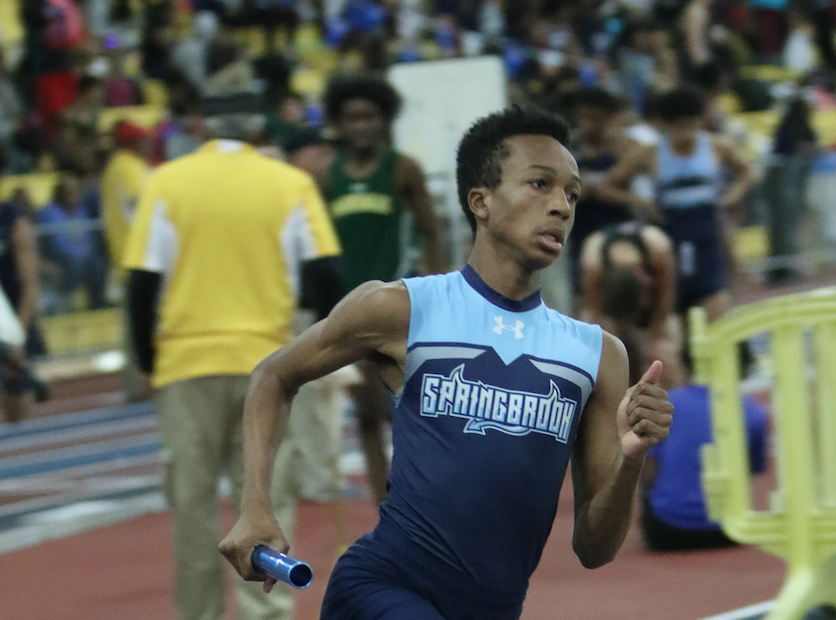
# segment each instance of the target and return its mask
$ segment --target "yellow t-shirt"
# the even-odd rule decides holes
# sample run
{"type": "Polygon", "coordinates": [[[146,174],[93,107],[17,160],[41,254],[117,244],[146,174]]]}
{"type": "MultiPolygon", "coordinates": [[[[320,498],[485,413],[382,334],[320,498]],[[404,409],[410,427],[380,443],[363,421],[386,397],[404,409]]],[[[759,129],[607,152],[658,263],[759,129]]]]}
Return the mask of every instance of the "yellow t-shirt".
{"type": "Polygon", "coordinates": [[[101,197],[104,232],[112,262],[119,265],[124,254],[131,222],[134,216],[137,198],[149,172],[149,167],[141,157],[130,150],[121,149],[116,151],[106,166],[101,179],[101,197]]]}
{"type": "Polygon", "coordinates": [[[339,245],[324,204],[311,177],[301,170],[261,155],[250,146],[234,141],[222,140],[210,142],[196,152],[161,166],[151,176],[140,195],[135,221],[130,233],[123,267],[160,273],[164,276],[155,346],[155,366],[153,382],[156,387],[191,377],[250,373],[257,363],[291,338],[291,324],[299,288],[299,269],[303,261],[339,254],[339,245]]]}

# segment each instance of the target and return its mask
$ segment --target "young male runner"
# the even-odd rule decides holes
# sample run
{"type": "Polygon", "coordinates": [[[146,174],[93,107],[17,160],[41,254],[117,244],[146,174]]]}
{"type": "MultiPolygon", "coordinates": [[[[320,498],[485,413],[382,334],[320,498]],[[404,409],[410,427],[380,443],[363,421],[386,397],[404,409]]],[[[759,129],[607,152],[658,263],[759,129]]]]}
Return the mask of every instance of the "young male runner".
{"type": "Polygon", "coordinates": [[[330,316],[263,361],[253,373],[244,412],[245,477],[240,518],[219,548],[246,580],[266,580],[250,566],[251,549],[261,542],[285,551],[289,548],[269,506],[270,466],[286,425],[290,402],[299,385],[360,359],[370,359],[395,397],[394,450],[389,494],[381,507],[379,525],[346,552],[335,567],[323,603],[321,619],[518,619],[531,573],[535,569],[551,529],[566,468],[571,457],[575,503],[574,549],[584,567],[598,567],[614,559],[630,525],[634,493],[647,450],[667,436],[673,413],[664,391],[655,385],[663,369],[656,361],[636,386],[627,390],[627,359],[622,343],[596,326],[580,323],[545,307],[539,296],[538,272],[557,258],[572,227],[580,186],[577,164],[563,144],[567,131],[563,121],[544,113],[514,108],[479,120],[463,139],[458,152],[457,179],[461,204],[476,234],[468,265],[460,272],[388,283],[370,282],[358,287],[336,306],[330,316]]]}

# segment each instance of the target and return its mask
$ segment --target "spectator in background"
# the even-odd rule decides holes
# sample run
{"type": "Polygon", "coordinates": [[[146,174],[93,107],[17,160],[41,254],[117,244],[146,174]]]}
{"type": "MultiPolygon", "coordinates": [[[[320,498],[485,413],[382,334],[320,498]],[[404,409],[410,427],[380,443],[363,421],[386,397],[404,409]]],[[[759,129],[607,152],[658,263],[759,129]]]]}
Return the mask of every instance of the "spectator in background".
{"type": "Polygon", "coordinates": [[[26,111],[23,101],[6,67],[4,55],[0,47],[0,150],[5,151],[7,167],[11,173],[21,173],[27,171],[31,166],[31,162],[27,154],[18,148],[18,137],[26,111]]]}
{"type": "Polygon", "coordinates": [[[574,316],[580,316],[583,300],[581,293],[580,262],[581,249],[586,239],[595,232],[611,225],[626,222],[634,218],[629,205],[608,200],[598,195],[598,188],[603,182],[607,172],[616,162],[625,148],[625,143],[614,130],[614,119],[619,110],[619,102],[613,94],[601,88],[581,89],[575,96],[575,111],[576,131],[573,137],[573,154],[577,161],[583,188],[575,214],[575,220],[569,244],[569,257],[574,296],[574,316]]]}
{"type": "MultiPolygon", "coordinates": [[[[372,280],[390,281],[415,272],[416,266],[410,264],[411,239],[403,234],[405,214],[410,214],[422,239],[424,264],[427,272],[438,273],[446,270],[446,258],[423,171],[416,161],[395,151],[391,144],[391,125],[400,108],[400,96],[391,85],[380,79],[367,77],[341,77],[329,83],[325,96],[326,116],[336,129],[340,142],[333,164],[317,178],[328,204],[343,249],[344,283],[346,293],[363,283],[372,280]]],[[[384,421],[391,413],[387,391],[370,363],[362,366],[365,382],[358,391],[358,414],[361,437],[374,500],[378,503],[385,499],[388,464],[381,435],[384,421]]]]}
{"type": "Polygon", "coordinates": [[[104,298],[107,266],[97,247],[96,220],[89,211],[89,205],[84,203],[79,178],[73,174],[65,174],[56,186],[53,201],[39,212],[37,220],[42,236],[42,257],[52,265],[55,278],[53,289],[58,293],[55,311],[67,311],[71,306],[71,295],[81,288],[86,292],[89,309],[103,308],[105,304],[104,298]]]}
{"type": "Polygon", "coordinates": [[[674,309],[676,294],[676,265],[673,245],[669,237],[658,227],[629,222],[609,226],[589,236],[582,248],[580,272],[585,311],[581,319],[599,325],[622,340],[627,347],[630,359],[631,377],[641,376],[649,361],[659,359],[665,363],[666,371],[664,382],[676,381],[676,362],[682,339],[681,331],[674,309]]]}
{"type": "Polygon", "coordinates": [[[127,75],[126,68],[127,57],[125,51],[114,37],[107,37],[105,41],[107,64],[107,73],[103,80],[103,95],[104,105],[108,107],[133,106],[142,104],[142,94],[138,82],[127,75]]]}
{"type": "Polygon", "coordinates": [[[836,71],[836,49],[834,49],[834,19],[836,19],[836,12],[833,0],[810,0],[811,14],[811,22],[813,23],[815,31],[815,42],[820,54],[822,60],[825,66],[831,73],[836,71]]]}
{"type": "Polygon", "coordinates": [[[103,227],[112,264],[118,268],[124,255],[125,246],[139,193],[149,173],[149,167],[147,163],[150,135],[148,131],[142,127],[127,121],[119,121],[114,128],[113,134],[115,149],[104,169],[101,179],[101,197],[103,209],[103,227]]]}
{"type": "Polygon", "coordinates": [[[767,283],[778,286],[793,283],[799,277],[790,262],[799,250],[798,236],[800,224],[806,212],[806,189],[809,176],[810,159],[818,150],[818,139],[812,124],[812,108],[802,94],[790,98],[774,136],[772,155],[764,179],[764,194],[768,208],[767,217],[770,240],[770,255],[773,262],[767,272],[767,283]]]}
{"type": "Polygon", "coordinates": [[[726,76],[718,62],[712,60],[696,68],[694,78],[695,85],[701,90],[705,98],[706,108],[706,130],[716,133],[723,133],[726,126],[726,115],[720,103],[720,97],[729,90],[726,76]]]}
{"type": "Polygon", "coordinates": [[[79,82],[78,98],[63,112],[63,123],[60,134],[54,149],[57,166],[62,169],[68,169],[75,166],[75,156],[79,149],[91,146],[96,146],[99,138],[98,123],[99,116],[104,106],[104,86],[100,79],[86,75],[79,82]]]}
{"type": "Polygon", "coordinates": [[[256,76],[246,52],[237,41],[233,29],[227,26],[223,26],[209,48],[207,62],[207,74],[203,90],[204,94],[213,95],[222,94],[226,92],[236,92],[252,90],[256,76]]]}
{"type": "Polygon", "coordinates": [[[696,69],[712,60],[712,54],[709,30],[711,26],[712,16],[711,12],[714,0],[690,0],[683,13],[680,26],[683,37],[681,63],[682,76],[687,80],[693,79],[696,69]]]}
{"type": "Polygon", "coordinates": [[[85,25],[90,35],[98,39],[104,39],[111,27],[111,15],[113,3],[109,0],[87,0],[83,4],[83,9],[85,25]]]}
{"type": "Polygon", "coordinates": [[[154,79],[163,79],[170,70],[174,36],[174,18],[176,6],[172,0],[162,0],[155,2],[147,0],[144,3],[144,28],[141,40],[142,62],[143,73],[146,77],[154,79]]]}
{"type": "Polygon", "coordinates": [[[190,153],[196,150],[202,142],[202,120],[200,114],[200,92],[181,74],[173,70],[166,78],[169,94],[169,117],[160,122],[153,131],[150,164],[156,165],[190,153]]]}
{"type": "MultiPolygon", "coordinates": [[[[681,356],[687,382],[668,391],[669,401],[674,405],[675,413],[668,438],[652,448],[648,454],[642,472],[642,482],[644,501],[641,520],[643,536],[647,547],[653,551],[682,551],[726,547],[736,544],[724,534],[718,524],[709,520],[701,482],[701,447],[712,442],[709,389],[693,382],[692,361],[686,348],[681,356]]],[[[761,405],[749,397],[744,395],[742,404],[745,420],[751,473],[763,473],[766,468],[768,415],[761,405]]],[[[741,378],[745,378],[748,361],[744,354],[749,348],[741,347],[741,378]]]]}
{"type": "Polygon", "coordinates": [[[661,44],[661,31],[653,21],[647,18],[628,20],[624,30],[621,34],[620,43],[615,53],[619,76],[619,91],[621,95],[628,98],[639,111],[643,110],[648,89],[652,86],[658,63],[657,58],[661,44]]]}
{"type": "Polygon", "coordinates": [[[275,107],[267,112],[265,129],[269,139],[283,150],[287,151],[288,146],[295,140],[296,136],[306,128],[306,111],[304,98],[296,92],[278,93],[275,107]]]}
{"type": "Polygon", "coordinates": [[[179,72],[197,91],[202,91],[207,74],[207,64],[208,50],[218,31],[218,23],[216,15],[209,11],[201,11],[195,15],[189,36],[175,46],[172,56],[172,69],[179,72]]]}
{"type": "Polygon", "coordinates": [[[297,0],[251,0],[252,12],[251,18],[254,24],[262,28],[265,49],[272,50],[276,42],[277,34],[281,34],[284,40],[288,43],[292,42],[299,20],[297,13],[297,0]]]}
{"type": "MultiPolygon", "coordinates": [[[[22,351],[12,351],[1,345],[0,365],[3,384],[3,406],[8,420],[13,422],[26,418],[31,408],[34,390],[38,391],[38,400],[43,400],[46,386],[33,378],[26,362],[27,358],[43,353],[43,345],[36,318],[39,296],[38,256],[33,227],[27,215],[23,196],[18,195],[0,205],[0,286],[26,336],[26,341],[22,351]]],[[[0,162],[0,170],[4,169],[0,162]]]]}
{"type": "Polygon", "coordinates": [[[26,35],[24,64],[20,72],[25,78],[31,98],[44,123],[44,139],[47,145],[51,145],[60,125],[60,115],[75,100],[78,88],[78,74],[73,70],[72,44],[62,45],[50,35],[50,26],[54,24],[54,14],[47,0],[24,0],[21,4],[23,22],[26,35]]]}
{"type": "Polygon", "coordinates": [[[755,51],[760,62],[767,64],[780,64],[781,56],[788,33],[789,19],[788,12],[789,0],[748,0],[750,9],[756,24],[756,40],[757,46],[755,51]]]}
{"type": "Polygon", "coordinates": [[[752,182],[752,175],[748,164],[736,147],[723,137],[705,131],[705,102],[700,92],[690,88],[679,88],[659,96],[658,103],[662,129],[658,144],[639,145],[629,151],[609,172],[599,193],[609,199],[641,207],[645,218],[659,223],[674,242],[677,256],[678,285],[677,312],[687,321],[687,310],[696,305],[704,307],[710,322],[723,314],[729,305],[725,252],[724,220],[720,217],[721,211],[730,209],[743,199],[752,182]],[[644,174],[651,176],[657,192],[653,198],[641,197],[626,189],[635,178],[644,174]],[[725,173],[731,173],[732,183],[723,183],[725,173]]]}
{"type": "MultiPolygon", "coordinates": [[[[133,220],[137,199],[149,173],[149,168],[146,162],[150,145],[150,134],[144,128],[126,121],[120,121],[114,128],[113,136],[116,147],[102,174],[101,183],[102,222],[111,265],[118,272],[120,283],[124,283],[124,274],[121,268],[121,263],[124,256],[130,226],[133,220]]],[[[129,334],[127,318],[125,313],[125,339],[124,346],[126,361],[123,376],[124,388],[128,402],[143,400],[146,396],[140,370],[129,334]]]]}
{"type": "MultiPolygon", "coordinates": [[[[34,357],[46,354],[46,346],[39,323],[39,316],[40,294],[36,298],[36,308],[28,327],[25,353],[29,357],[34,357]]],[[[17,188],[5,205],[11,206],[24,218],[28,221],[33,232],[33,238],[36,244],[35,253],[39,255],[34,227],[37,215],[29,195],[24,188],[17,188]]],[[[7,296],[16,297],[13,283],[7,291],[7,296]]],[[[39,271],[36,275],[39,284],[40,282],[39,271]]]]}

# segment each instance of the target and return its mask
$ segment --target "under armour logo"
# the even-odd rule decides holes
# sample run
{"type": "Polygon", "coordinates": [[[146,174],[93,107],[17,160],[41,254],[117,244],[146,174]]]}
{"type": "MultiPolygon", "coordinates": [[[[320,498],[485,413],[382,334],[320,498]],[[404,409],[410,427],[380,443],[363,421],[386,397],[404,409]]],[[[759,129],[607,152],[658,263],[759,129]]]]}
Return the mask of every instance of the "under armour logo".
{"type": "Polygon", "coordinates": [[[515,335],[515,339],[519,339],[523,338],[522,330],[525,324],[520,320],[516,320],[515,326],[505,325],[501,316],[494,316],[496,325],[493,329],[494,332],[501,335],[504,330],[513,330],[515,335]]]}

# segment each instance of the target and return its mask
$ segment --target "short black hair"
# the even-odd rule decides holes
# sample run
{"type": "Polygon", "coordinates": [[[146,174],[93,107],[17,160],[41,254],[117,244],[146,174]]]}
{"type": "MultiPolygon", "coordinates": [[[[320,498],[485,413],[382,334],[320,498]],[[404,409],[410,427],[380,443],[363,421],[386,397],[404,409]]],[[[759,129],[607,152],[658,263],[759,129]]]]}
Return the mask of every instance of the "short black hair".
{"type": "Polygon", "coordinates": [[[367,76],[339,76],[334,78],[329,82],[324,97],[324,104],[326,116],[331,123],[338,120],[343,106],[348,100],[361,99],[372,101],[380,110],[387,122],[391,122],[399,113],[402,101],[401,97],[394,87],[384,80],[379,78],[367,76]]]}
{"type": "Polygon", "coordinates": [[[514,106],[501,112],[494,113],[478,120],[471,126],[459,144],[457,155],[456,178],[460,204],[474,233],[476,229],[476,220],[468,205],[468,194],[472,188],[479,187],[496,188],[501,182],[501,163],[509,153],[503,142],[508,138],[519,135],[539,135],[550,136],[562,144],[566,143],[568,136],[567,124],[558,116],[536,107],[526,107],[514,106]]]}
{"type": "Polygon", "coordinates": [[[660,95],[657,101],[660,119],[665,122],[673,122],[681,119],[702,117],[705,111],[705,101],[703,96],[697,89],[690,87],[681,87],[669,91],[660,95]]]}
{"type": "Polygon", "coordinates": [[[599,87],[589,87],[578,90],[575,94],[575,99],[574,103],[576,107],[584,107],[601,110],[611,114],[618,112],[621,104],[619,100],[614,94],[603,88],[599,87]]]}
{"type": "Polygon", "coordinates": [[[631,269],[615,267],[606,271],[603,280],[603,311],[605,315],[616,320],[625,321],[631,324],[637,324],[641,317],[643,312],[640,302],[644,286],[640,278],[631,269]]]}
{"type": "Polygon", "coordinates": [[[708,92],[714,91],[722,85],[724,75],[721,67],[719,63],[715,61],[708,61],[695,68],[694,73],[694,80],[695,84],[705,91],[708,92]]]}
{"type": "Polygon", "coordinates": [[[645,94],[645,98],[642,113],[643,118],[647,121],[650,122],[660,119],[661,115],[660,102],[660,95],[653,91],[649,91],[645,94]]]}
{"type": "Polygon", "coordinates": [[[88,92],[103,83],[100,79],[89,75],[83,75],[78,81],[77,90],[79,93],[83,93],[88,92]]]}

